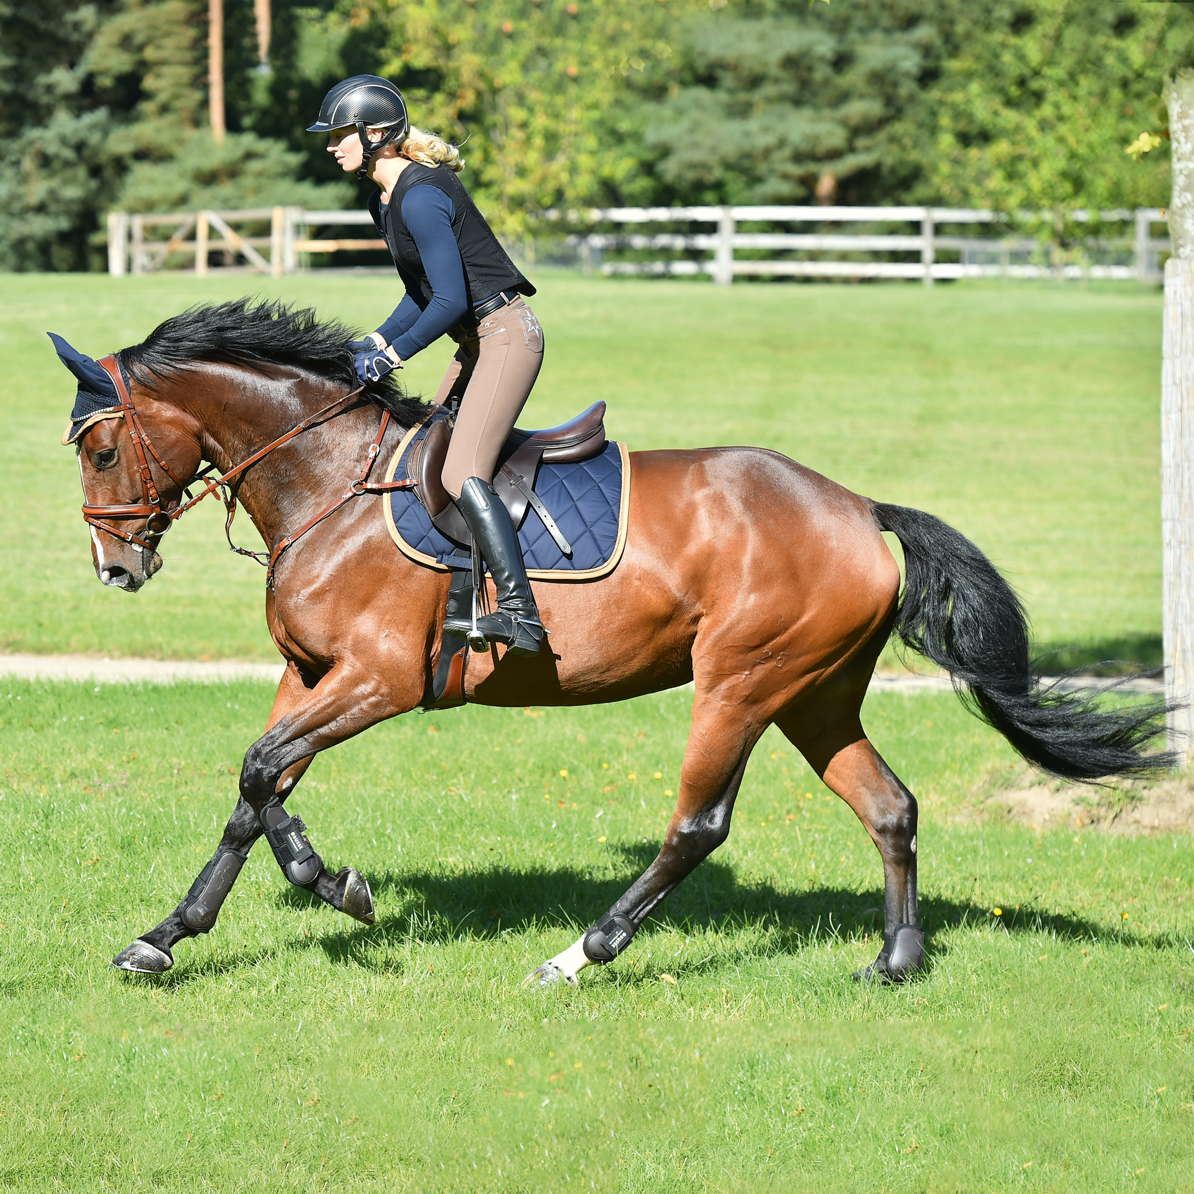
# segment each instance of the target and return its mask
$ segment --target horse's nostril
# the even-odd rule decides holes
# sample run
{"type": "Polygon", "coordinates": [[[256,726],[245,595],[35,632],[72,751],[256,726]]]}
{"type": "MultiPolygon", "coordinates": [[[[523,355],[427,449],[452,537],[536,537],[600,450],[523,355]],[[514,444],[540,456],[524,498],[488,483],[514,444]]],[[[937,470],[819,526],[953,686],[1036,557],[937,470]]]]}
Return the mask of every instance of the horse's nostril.
{"type": "Polygon", "coordinates": [[[101,571],[101,580],[103,584],[115,587],[126,588],[131,582],[131,574],[123,566],[113,565],[101,571]]]}

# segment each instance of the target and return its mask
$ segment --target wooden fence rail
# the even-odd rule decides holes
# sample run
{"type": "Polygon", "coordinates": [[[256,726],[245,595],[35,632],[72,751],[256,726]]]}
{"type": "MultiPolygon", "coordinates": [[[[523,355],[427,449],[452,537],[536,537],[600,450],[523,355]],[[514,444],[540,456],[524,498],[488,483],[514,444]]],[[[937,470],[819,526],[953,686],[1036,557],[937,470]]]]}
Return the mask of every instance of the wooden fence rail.
{"type": "MultiPolygon", "coordinates": [[[[1158,283],[1169,237],[1153,234],[1166,220],[1160,209],[1067,213],[1067,239],[1027,235],[1004,216],[989,210],[919,207],[708,206],[675,208],[609,208],[566,213],[547,211],[536,218],[532,240],[552,259],[567,258],[590,270],[611,274],[698,275],[725,286],[742,277],[899,278],[925,282],[982,276],[1116,278],[1158,283]],[[803,224],[810,231],[788,231],[803,224]]],[[[276,207],[233,211],[108,215],[108,272],[117,275],[183,268],[203,275],[211,269],[244,270],[281,276],[305,268],[315,256],[376,251],[378,266],[388,264],[384,242],[376,237],[369,212],[276,207]],[[332,234],[364,225],[368,235],[347,237],[332,234]]],[[[1047,215],[1036,218],[1046,228],[1047,215]]]]}

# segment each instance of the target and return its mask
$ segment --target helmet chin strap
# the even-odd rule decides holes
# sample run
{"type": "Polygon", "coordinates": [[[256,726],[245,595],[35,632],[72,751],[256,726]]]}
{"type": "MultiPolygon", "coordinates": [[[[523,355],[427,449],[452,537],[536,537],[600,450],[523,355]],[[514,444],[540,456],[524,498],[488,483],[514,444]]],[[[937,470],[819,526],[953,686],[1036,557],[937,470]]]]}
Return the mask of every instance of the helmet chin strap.
{"type": "Polygon", "coordinates": [[[369,167],[374,156],[382,149],[395,141],[400,126],[394,126],[385,130],[384,136],[378,141],[374,142],[369,139],[366,124],[357,121],[356,127],[362,147],[362,162],[356,173],[357,178],[365,181],[369,176],[369,167]]]}

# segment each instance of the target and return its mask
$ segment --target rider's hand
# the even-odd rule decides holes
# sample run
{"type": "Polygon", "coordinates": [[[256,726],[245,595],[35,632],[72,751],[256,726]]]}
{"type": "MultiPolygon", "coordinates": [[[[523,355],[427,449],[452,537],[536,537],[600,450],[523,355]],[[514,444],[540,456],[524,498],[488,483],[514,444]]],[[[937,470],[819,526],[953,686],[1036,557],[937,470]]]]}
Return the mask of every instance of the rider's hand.
{"type": "Polygon", "coordinates": [[[350,342],[348,346],[353,353],[355,370],[358,380],[363,384],[379,381],[395,369],[402,367],[402,360],[391,346],[385,343],[378,333],[374,332],[365,339],[350,342]]]}

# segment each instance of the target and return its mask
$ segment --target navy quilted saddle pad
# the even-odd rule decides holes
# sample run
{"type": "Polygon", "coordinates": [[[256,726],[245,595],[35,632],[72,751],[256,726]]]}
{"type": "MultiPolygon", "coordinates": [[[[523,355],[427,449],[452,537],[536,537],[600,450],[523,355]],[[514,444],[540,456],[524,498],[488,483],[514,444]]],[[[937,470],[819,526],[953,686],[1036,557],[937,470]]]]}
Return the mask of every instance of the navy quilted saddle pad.
{"type": "MultiPolygon", "coordinates": [[[[532,487],[571,546],[571,555],[565,555],[532,506],[528,506],[517,532],[530,576],[580,580],[606,575],[617,563],[624,547],[630,476],[626,450],[620,442],[608,441],[597,455],[580,462],[541,463],[532,487]]],[[[400,490],[381,496],[388,529],[403,553],[421,563],[442,569],[464,569],[472,566],[468,551],[438,531],[413,490],[400,490]]],[[[429,425],[425,424],[405,436],[387,470],[387,479],[409,478],[408,463],[412,450],[429,425]]]]}

